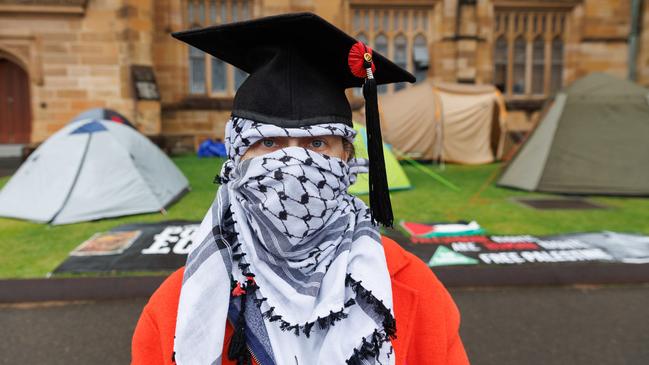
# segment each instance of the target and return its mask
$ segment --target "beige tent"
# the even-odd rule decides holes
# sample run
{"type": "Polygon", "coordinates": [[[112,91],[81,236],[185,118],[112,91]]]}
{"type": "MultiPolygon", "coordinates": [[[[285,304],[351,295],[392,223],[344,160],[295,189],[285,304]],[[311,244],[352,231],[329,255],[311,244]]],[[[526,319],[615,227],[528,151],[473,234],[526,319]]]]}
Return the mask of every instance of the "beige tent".
{"type": "Polygon", "coordinates": [[[406,155],[412,158],[427,160],[440,160],[468,164],[491,163],[502,156],[506,128],[505,121],[506,113],[503,97],[496,88],[490,85],[477,85],[438,83],[427,80],[419,84],[391,95],[382,96],[380,101],[382,126],[385,141],[393,146],[397,153],[406,155]]]}

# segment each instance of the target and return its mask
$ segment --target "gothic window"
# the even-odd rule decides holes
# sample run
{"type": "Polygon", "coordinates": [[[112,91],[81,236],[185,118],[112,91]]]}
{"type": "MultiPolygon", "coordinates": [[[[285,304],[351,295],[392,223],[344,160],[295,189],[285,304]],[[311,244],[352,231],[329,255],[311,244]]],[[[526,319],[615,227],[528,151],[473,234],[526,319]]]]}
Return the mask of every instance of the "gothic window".
{"type": "Polygon", "coordinates": [[[211,0],[210,3],[209,8],[210,12],[210,23],[214,24],[217,23],[217,18],[218,10],[219,10],[216,5],[216,0],[211,0]]]}
{"type": "Polygon", "coordinates": [[[357,35],[356,39],[366,44],[370,44],[369,43],[368,39],[366,35],[362,33],[361,33],[357,35]]]}
{"type": "Polygon", "coordinates": [[[421,34],[419,34],[415,37],[413,50],[412,54],[414,71],[414,75],[416,78],[417,82],[424,80],[426,77],[428,68],[429,60],[429,53],[428,46],[426,41],[426,37],[421,34]]]}
{"type": "MultiPolygon", "coordinates": [[[[387,55],[388,53],[388,42],[387,37],[383,34],[379,34],[375,39],[374,45],[374,49],[378,52],[382,54],[387,55]]],[[[379,85],[378,88],[378,93],[382,94],[387,92],[387,85],[379,85]]]]}
{"type": "MultiPolygon", "coordinates": [[[[405,69],[409,68],[408,67],[407,56],[407,39],[403,34],[399,34],[394,40],[394,63],[405,69]]],[[[397,91],[406,87],[406,83],[396,83],[393,90],[397,91]]]]}
{"type": "Polygon", "coordinates": [[[193,1],[189,1],[187,5],[187,22],[189,26],[194,27],[195,22],[196,23],[194,19],[195,12],[196,12],[194,7],[195,5],[193,1]]]}
{"type": "MultiPolygon", "coordinates": [[[[243,71],[234,67],[195,48],[189,46],[189,90],[191,94],[198,94],[214,96],[218,95],[229,96],[233,95],[248,75],[243,71]]],[[[185,0],[186,17],[188,27],[195,28],[251,19],[253,10],[253,0],[185,0]]]]}
{"type": "Polygon", "coordinates": [[[507,69],[508,47],[507,42],[503,35],[497,39],[495,44],[494,71],[494,84],[501,92],[505,92],[507,81],[507,69]]]}
{"type": "Polygon", "coordinates": [[[374,45],[374,49],[378,52],[383,54],[387,54],[388,52],[388,44],[387,37],[383,34],[379,34],[375,39],[374,45]]]}
{"type": "Polygon", "coordinates": [[[545,43],[541,37],[537,37],[533,42],[532,55],[532,94],[544,94],[544,80],[545,58],[545,43]]]}
{"type": "MultiPolygon", "coordinates": [[[[348,23],[350,33],[356,38],[366,43],[378,52],[386,56],[400,66],[408,70],[420,81],[425,79],[429,65],[429,52],[428,45],[432,35],[429,26],[429,20],[433,15],[433,8],[429,5],[425,6],[416,4],[410,5],[405,3],[398,6],[377,4],[369,6],[366,2],[358,0],[350,0],[350,7],[348,23]]],[[[409,83],[400,83],[396,84],[379,86],[379,93],[391,93],[409,87],[409,83]]],[[[361,95],[360,90],[355,90],[354,95],[361,95]]]]}
{"type": "Polygon", "coordinates": [[[212,75],[212,92],[217,93],[223,93],[226,91],[227,79],[227,66],[225,62],[217,58],[213,57],[211,59],[212,63],[212,67],[211,71],[212,75]]]}
{"type": "Polygon", "coordinates": [[[381,13],[377,11],[375,11],[374,14],[374,18],[373,23],[374,31],[378,31],[380,29],[381,25],[381,13]]]}
{"type": "Polygon", "coordinates": [[[201,94],[205,93],[206,89],[205,84],[205,54],[201,51],[195,48],[190,46],[189,54],[190,62],[189,60],[190,93],[195,94],[201,94]]]}
{"type": "Polygon", "coordinates": [[[561,87],[563,81],[564,49],[563,40],[565,36],[566,22],[565,10],[550,11],[503,8],[497,8],[494,23],[494,33],[495,37],[493,57],[494,65],[493,83],[508,97],[523,98],[531,98],[546,97],[555,92],[561,87]]]}
{"type": "Polygon", "coordinates": [[[353,13],[352,26],[353,30],[357,30],[361,29],[360,22],[360,10],[356,9],[353,13]]]}
{"type": "Polygon", "coordinates": [[[551,76],[550,91],[554,93],[559,90],[562,86],[562,82],[563,78],[562,76],[563,70],[563,41],[558,37],[552,41],[552,53],[551,76]]]}
{"type": "Polygon", "coordinates": [[[525,79],[526,57],[526,44],[525,40],[521,37],[517,37],[514,43],[513,66],[513,77],[512,92],[515,94],[525,94],[525,79]]]}

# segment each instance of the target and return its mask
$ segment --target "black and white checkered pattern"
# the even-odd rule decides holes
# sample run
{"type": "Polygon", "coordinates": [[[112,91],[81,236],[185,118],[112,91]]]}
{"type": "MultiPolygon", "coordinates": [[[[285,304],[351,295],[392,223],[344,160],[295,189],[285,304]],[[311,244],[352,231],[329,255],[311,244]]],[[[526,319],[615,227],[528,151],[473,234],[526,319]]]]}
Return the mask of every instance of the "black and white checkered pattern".
{"type": "Polygon", "coordinates": [[[331,124],[289,129],[233,117],[226,128],[226,145],[230,158],[221,171],[222,187],[193,242],[202,242],[193,248],[188,258],[179,309],[175,347],[178,363],[219,363],[222,337],[210,335],[211,343],[196,334],[214,326],[222,326],[227,314],[227,298],[214,297],[232,282],[244,283],[253,273],[257,287],[252,294],[260,312],[255,318],[263,318],[263,325],[249,328],[262,343],[267,343],[275,364],[342,364],[350,360],[386,364],[395,363],[388,337],[394,330],[391,284],[377,227],[372,224],[368,207],[360,200],[348,194],[347,189],[353,180],[356,167],[342,160],[298,147],[287,147],[262,156],[240,161],[248,148],[261,139],[273,137],[310,137],[335,134],[353,142],[354,130],[342,124],[331,124]],[[230,272],[226,281],[223,272],[230,272]]]}

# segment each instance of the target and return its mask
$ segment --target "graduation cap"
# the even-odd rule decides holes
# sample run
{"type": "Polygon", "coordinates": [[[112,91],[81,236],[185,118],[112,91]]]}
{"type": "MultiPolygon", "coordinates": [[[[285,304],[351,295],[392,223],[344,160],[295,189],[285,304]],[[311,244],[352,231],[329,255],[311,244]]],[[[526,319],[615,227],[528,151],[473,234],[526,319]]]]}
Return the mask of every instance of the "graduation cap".
{"type": "Polygon", "coordinates": [[[377,85],[404,81],[415,82],[415,77],[383,56],[313,13],[293,13],[173,33],[175,38],[235,66],[249,74],[234,96],[232,115],[285,128],[294,128],[326,123],[343,123],[352,127],[352,112],[344,90],[351,87],[363,87],[365,106],[369,166],[370,207],[373,220],[390,227],[393,219],[384,161],[377,98],[377,85]]]}

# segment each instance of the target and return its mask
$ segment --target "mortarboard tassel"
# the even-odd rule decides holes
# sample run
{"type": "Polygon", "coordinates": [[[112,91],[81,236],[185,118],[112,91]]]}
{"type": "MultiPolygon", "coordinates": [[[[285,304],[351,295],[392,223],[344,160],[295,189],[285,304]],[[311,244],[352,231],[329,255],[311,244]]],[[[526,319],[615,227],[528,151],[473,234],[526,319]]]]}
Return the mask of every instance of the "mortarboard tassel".
{"type": "Polygon", "coordinates": [[[365,101],[366,128],[367,134],[367,149],[369,160],[369,184],[370,208],[373,221],[387,227],[393,227],[393,214],[391,204],[384,160],[383,147],[378,106],[377,84],[373,74],[375,67],[372,61],[372,50],[361,42],[357,42],[350,50],[348,63],[352,72],[355,76],[365,78],[363,93],[365,101]]]}

